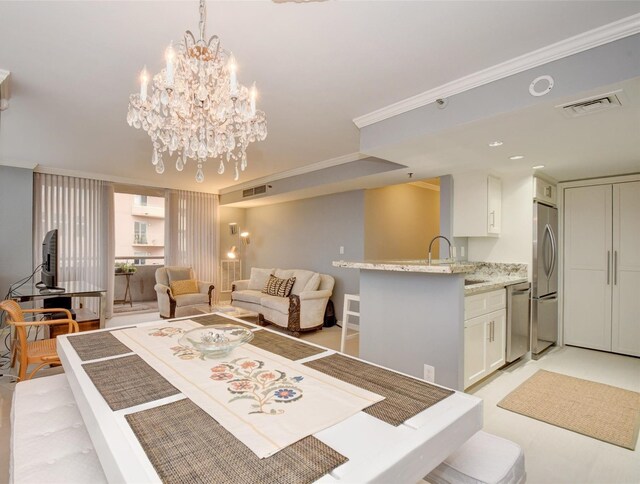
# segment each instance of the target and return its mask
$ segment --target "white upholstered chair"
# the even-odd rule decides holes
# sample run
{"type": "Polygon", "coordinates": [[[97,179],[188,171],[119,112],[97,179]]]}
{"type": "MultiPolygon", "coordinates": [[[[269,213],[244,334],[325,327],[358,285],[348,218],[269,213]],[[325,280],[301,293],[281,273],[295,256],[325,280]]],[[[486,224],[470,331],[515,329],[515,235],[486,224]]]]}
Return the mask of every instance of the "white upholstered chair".
{"type": "Polygon", "coordinates": [[[174,294],[171,288],[171,284],[177,281],[196,280],[196,277],[191,267],[168,266],[157,269],[155,274],[156,284],[154,288],[156,290],[159,310],[161,318],[172,318],[182,316],[187,316],[193,314],[192,306],[206,304],[211,305],[214,288],[213,283],[202,281],[197,281],[197,292],[193,292],[185,294],[174,294]]]}

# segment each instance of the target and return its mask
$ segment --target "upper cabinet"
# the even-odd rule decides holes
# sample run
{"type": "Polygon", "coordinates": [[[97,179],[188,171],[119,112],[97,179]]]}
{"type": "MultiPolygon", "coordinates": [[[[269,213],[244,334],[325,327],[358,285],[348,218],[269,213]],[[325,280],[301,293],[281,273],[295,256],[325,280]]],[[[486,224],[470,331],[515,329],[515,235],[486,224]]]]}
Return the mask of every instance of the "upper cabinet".
{"type": "Polygon", "coordinates": [[[555,184],[541,178],[537,176],[533,176],[533,188],[534,200],[556,206],[557,202],[557,189],[555,184]]]}
{"type": "Polygon", "coordinates": [[[501,229],[502,195],[502,186],[500,178],[485,173],[474,172],[454,176],[453,237],[476,237],[499,236],[501,229]]]}

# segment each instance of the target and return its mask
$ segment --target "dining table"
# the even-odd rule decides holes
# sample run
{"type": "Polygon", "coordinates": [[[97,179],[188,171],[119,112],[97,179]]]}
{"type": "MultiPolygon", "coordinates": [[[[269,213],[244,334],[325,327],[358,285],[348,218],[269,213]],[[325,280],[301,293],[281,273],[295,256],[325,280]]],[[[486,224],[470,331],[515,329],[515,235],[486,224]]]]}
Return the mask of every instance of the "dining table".
{"type": "MultiPolygon", "coordinates": [[[[258,318],[239,318],[220,312],[200,316],[151,322],[57,337],[57,348],[69,384],[106,477],[111,483],[202,482],[285,482],[356,483],[375,482],[416,483],[482,428],[482,399],[450,389],[254,324],[258,318]],[[177,342],[179,336],[200,327],[216,330],[231,324],[250,332],[250,340],[224,357],[209,358],[177,342]],[[269,394],[268,412],[255,403],[257,396],[246,390],[249,379],[224,377],[222,371],[245,372],[259,359],[288,370],[275,373],[283,386],[269,394]],[[242,404],[262,415],[238,418],[233,407],[242,404]],[[296,400],[305,392],[300,401],[307,405],[308,420],[295,415],[296,400]],[[200,383],[195,376],[204,367],[210,376],[200,383]],[[261,431],[254,423],[268,421],[261,431]],[[313,391],[312,380],[320,385],[313,391]]],[[[257,378],[271,378],[274,372],[257,371],[257,378]]]]}

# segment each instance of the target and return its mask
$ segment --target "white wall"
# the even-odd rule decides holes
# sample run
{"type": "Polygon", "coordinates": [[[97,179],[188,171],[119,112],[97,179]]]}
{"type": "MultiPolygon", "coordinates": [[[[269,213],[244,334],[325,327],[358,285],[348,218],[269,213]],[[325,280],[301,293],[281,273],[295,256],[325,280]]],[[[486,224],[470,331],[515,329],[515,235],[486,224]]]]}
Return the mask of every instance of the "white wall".
{"type": "Polygon", "coordinates": [[[472,261],[515,263],[525,263],[529,265],[529,276],[531,276],[533,217],[533,201],[532,174],[525,174],[505,175],[499,176],[502,180],[502,224],[501,233],[498,238],[488,237],[468,237],[468,259],[472,261]]]}

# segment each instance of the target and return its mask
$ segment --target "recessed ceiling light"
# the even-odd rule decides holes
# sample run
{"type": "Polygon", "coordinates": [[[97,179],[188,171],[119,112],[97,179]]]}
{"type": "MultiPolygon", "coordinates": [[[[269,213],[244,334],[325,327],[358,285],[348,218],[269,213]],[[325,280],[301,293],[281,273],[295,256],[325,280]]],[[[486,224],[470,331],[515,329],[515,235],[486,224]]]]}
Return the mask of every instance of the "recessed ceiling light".
{"type": "Polygon", "coordinates": [[[498,140],[491,142],[488,145],[491,147],[497,147],[503,145],[503,142],[498,140]]]}
{"type": "Polygon", "coordinates": [[[524,156],[522,155],[515,155],[508,158],[511,160],[519,160],[524,158],[524,156]]]}
{"type": "Polygon", "coordinates": [[[541,169],[545,167],[545,165],[536,165],[532,167],[532,169],[537,170],[537,169],[541,169]]]}

